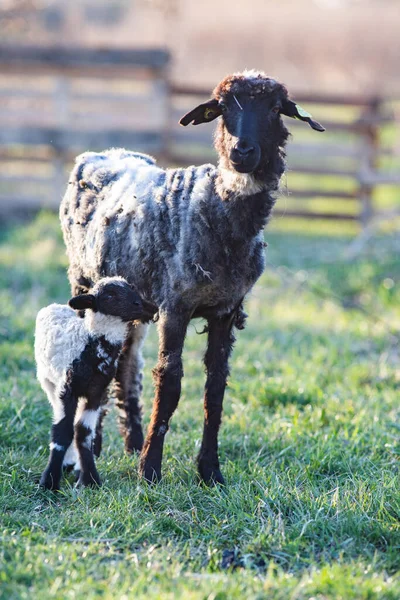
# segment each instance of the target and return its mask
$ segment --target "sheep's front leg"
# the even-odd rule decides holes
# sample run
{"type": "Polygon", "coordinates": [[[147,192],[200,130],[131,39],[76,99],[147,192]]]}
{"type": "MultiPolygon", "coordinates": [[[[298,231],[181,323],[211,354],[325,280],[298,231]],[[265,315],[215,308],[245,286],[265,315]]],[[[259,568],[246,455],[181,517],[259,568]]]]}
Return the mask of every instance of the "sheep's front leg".
{"type": "Polygon", "coordinates": [[[205,417],[202,443],[198,457],[198,467],[200,476],[206,484],[225,483],[220,470],[218,455],[218,433],[221,421],[223,401],[227,378],[229,374],[229,367],[228,362],[235,339],[232,331],[233,321],[233,314],[226,317],[209,319],[208,324],[208,343],[204,361],[206,368],[207,378],[205,387],[204,404],[205,417]]]}
{"type": "Polygon", "coordinates": [[[79,456],[80,464],[80,473],[77,486],[92,486],[101,485],[100,477],[96,468],[93,451],[93,443],[96,431],[100,408],[100,402],[97,397],[80,398],[75,421],[75,442],[79,456]]]}
{"type": "Polygon", "coordinates": [[[53,423],[51,431],[50,456],[48,463],[40,479],[40,485],[45,488],[55,491],[59,490],[64,458],[66,453],[72,442],[74,433],[74,418],[77,404],[77,400],[73,395],[68,385],[59,396],[55,392],[55,388],[50,392],[48,390],[49,399],[53,408],[53,423]]]}
{"type": "Polygon", "coordinates": [[[155,397],[151,419],[143,449],[140,462],[140,472],[145,479],[150,482],[155,482],[161,480],[161,467],[164,439],[169,427],[169,422],[178,404],[181,391],[181,379],[183,375],[182,361],[181,356],[188,323],[190,319],[190,315],[186,313],[182,314],[160,312],[160,317],[158,322],[159,336],[159,350],[157,367],[153,370],[155,386],[155,397]]]}

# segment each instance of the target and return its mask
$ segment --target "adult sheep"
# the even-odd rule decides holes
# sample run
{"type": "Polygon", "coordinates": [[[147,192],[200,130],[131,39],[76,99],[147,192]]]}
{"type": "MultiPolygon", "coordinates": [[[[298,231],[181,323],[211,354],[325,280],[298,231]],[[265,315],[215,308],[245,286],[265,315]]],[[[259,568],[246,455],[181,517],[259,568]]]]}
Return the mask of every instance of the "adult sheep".
{"type": "Polygon", "coordinates": [[[217,439],[228,372],[228,361],[234,341],[233,327],[243,328],[242,302],[264,270],[263,231],[275,201],[275,194],[285,167],[285,148],[288,132],[281,118],[282,114],[305,121],[315,130],[325,130],[311,116],[289,99],[286,87],[260,72],[248,71],[226,77],[214,90],[212,99],[196,107],[180,120],[182,125],[210,122],[220,116],[214,143],[219,156],[218,167],[207,165],[182,169],[161,169],[150,156],[115,148],[102,153],[85,153],[77,158],[60,211],[61,222],[70,263],[69,276],[73,295],[84,292],[102,277],[119,275],[127,279],[143,298],[158,308],[159,352],[157,365],[154,371],[155,397],[151,420],[144,445],[141,425],[139,399],[141,388],[141,349],[146,325],[132,328],[123,350],[116,377],[117,404],[122,414],[121,422],[127,451],[141,450],[140,471],[146,480],[160,480],[163,445],[171,417],[179,401],[183,373],[181,357],[188,323],[194,316],[207,319],[208,344],[205,355],[206,379],[204,402],[205,415],[203,437],[198,459],[200,477],[207,483],[224,483],[219,466],[217,439]]]}

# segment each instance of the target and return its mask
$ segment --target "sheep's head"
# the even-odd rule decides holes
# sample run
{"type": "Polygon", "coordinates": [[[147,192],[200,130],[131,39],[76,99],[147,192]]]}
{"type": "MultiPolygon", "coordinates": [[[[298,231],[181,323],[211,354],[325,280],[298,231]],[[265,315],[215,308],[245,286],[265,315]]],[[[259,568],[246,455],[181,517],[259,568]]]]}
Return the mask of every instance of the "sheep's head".
{"type": "Polygon", "coordinates": [[[103,278],[95,285],[89,293],[76,296],[69,300],[69,306],[76,310],[82,310],[89,309],[102,314],[118,317],[124,322],[130,322],[136,320],[150,320],[156,311],[156,308],[151,306],[141,298],[137,292],[128,284],[126,280],[120,277],[113,277],[111,278],[103,278]]]}
{"type": "Polygon", "coordinates": [[[281,118],[282,114],[305,121],[315,130],[324,131],[323,127],[311,118],[309,114],[289,99],[286,87],[262,73],[246,71],[225,78],[214,90],[212,99],[198,106],[183,117],[179,123],[185,126],[192,122],[195,125],[213,120],[222,115],[216,134],[216,147],[220,157],[220,166],[241,173],[256,173],[262,170],[271,161],[278,150],[284,147],[288,132],[281,118]]]}

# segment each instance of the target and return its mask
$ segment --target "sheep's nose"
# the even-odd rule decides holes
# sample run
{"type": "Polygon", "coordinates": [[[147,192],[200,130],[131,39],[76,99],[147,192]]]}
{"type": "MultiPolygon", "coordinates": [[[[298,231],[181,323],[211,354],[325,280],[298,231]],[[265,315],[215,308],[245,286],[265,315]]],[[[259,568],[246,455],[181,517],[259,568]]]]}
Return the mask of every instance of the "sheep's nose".
{"type": "Polygon", "coordinates": [[[246,158],[256,149],[252,145],[245,142],[240,141],[235,145],[234,149],[240,158],[246,158]]]}

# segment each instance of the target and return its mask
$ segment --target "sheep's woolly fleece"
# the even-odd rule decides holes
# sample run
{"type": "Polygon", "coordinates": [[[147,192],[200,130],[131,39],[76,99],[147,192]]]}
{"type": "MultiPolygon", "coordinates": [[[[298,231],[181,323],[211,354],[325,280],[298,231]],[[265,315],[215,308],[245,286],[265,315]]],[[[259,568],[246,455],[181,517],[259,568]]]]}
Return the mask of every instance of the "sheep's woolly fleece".
{"type": "Polygon", "coordinates": [[[256,195],[264,187],[248,176],[217,169],[211,165],[165,170],[157,166],[151,157],[122,149],[113,149],[100,153],[86,153],[77,157],[68,188],[60,209],[60,216],[70,262],[70,280],[78,282],[84,280],[88,288],[101,277],[122,274],[139,292],[142,297],[160,307],[179,298],[196,306],[224,303],[228,312],[243,298],[261,273],[264,266],[262,232],[274,202],[268,191],[262,200],[256,195]],[[221,182],[235,192],[228,202],[221,201],[219,186],[221,182]]]}
{"type": "Polygon", "coordinates": [[[229,93],[236,94],[241,93],[250,94],[259,94],[271,92],[276,89],[280,89],[287,97],[287,91],[284,85],[278,82],[274,79],[267,76],[264,72],[252,70],[245,70],[245,71],[235,73],[224,78],[215,88],[213,92],[213,97],[219,100],[229,93]]]}

